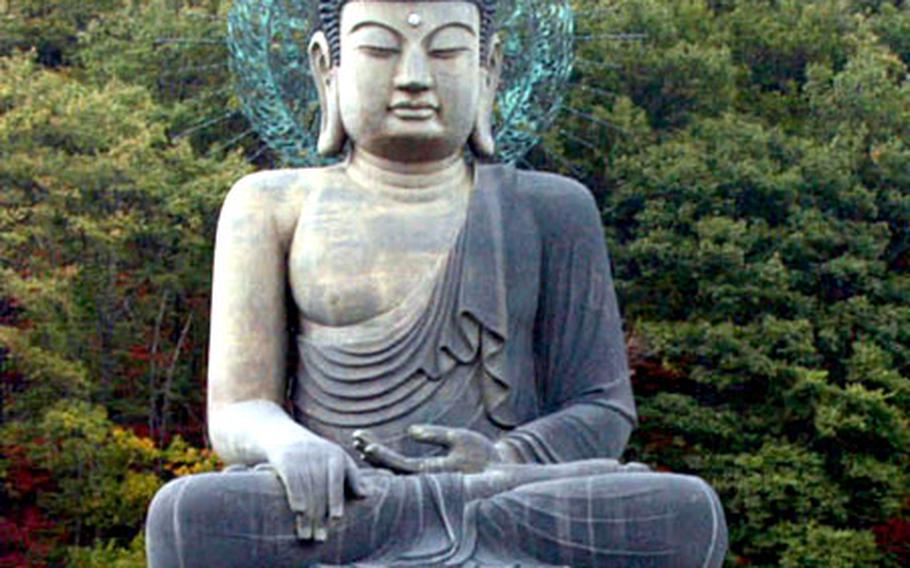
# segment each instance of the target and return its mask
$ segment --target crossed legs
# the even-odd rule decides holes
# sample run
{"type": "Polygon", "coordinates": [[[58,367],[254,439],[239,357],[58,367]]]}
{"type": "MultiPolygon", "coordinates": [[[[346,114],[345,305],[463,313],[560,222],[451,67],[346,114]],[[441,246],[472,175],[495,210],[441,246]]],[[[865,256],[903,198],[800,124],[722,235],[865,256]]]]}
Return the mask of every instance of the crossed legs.
{"type": "Polygon", "coordinates": [[[272,471],[250,471],[197,475],[175,480],[163,488],[152,503],[146,525],[149,566],[175,568],[251,566],[299,567],[315,565],[435,566],[532,565],[541,566],[720,567],[726,550],[726,528],[720,503],[712,489],[698,478],[671,474],[639,473],[596,473],[567,466],[529,466],[512,476],[489,481],[477,476],[442,474],[400,477],[366,473],[371,496],[347,504],[344,519],[331,529],[328,542],[301,542],[294,533],[294,517],[287,505],[283,488],[272,471]]]}

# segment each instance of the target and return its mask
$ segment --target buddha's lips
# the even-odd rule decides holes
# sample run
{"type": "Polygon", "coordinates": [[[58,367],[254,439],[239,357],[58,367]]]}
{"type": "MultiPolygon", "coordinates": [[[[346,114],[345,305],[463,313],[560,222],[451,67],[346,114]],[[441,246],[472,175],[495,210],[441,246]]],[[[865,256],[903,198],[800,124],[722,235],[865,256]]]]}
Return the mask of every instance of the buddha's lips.
{"type": "Polygon", "coordinates": [[[390,105],[389,110],[397,117],[404,119],[416,120],[432,118],[438,112],[438,106],[430,103],[400,102],[390,105]]]}

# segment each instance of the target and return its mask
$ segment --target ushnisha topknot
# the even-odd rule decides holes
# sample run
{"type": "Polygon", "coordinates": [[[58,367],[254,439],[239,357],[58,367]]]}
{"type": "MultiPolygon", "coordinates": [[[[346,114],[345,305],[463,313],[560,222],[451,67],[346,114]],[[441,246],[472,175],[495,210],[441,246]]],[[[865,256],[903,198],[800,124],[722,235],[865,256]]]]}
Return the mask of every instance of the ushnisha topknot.
{"type": "MultiPolygon", "coordinates": [[[[319,27],[326,36],[331,50],[332,62],[336,66],[340,61],[340,24],[342,7],[350,0],[318,0],[319,27]]],[[[481,18],[480,41],[482,58],[486,57],[491,37],[494,33],[493,25],[496,9],[496,0],[465,0],[474,4],[479,8],[481,18]]],[[[374,0],[392,2],[406,0],[374,0]]],[[[426,1],[445,1],[443,0],[422,0],[426,1]]]]}

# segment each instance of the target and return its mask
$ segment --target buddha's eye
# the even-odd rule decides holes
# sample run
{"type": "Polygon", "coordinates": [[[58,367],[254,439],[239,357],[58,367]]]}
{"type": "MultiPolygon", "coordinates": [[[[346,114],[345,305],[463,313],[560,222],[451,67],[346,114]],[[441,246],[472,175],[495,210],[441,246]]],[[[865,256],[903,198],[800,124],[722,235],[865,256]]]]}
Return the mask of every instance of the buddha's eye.
{"type": "Polygon", "coordinates": [[[400,39],[397,35],[387,28],[377,25],[367,24],[356,29],[352,34],[353,46],[360,52],[372,57],[383,58],[390,58],[401,52],[401,44],[400,39]]]}
{"type": "Polygon", "coordinates": [[[400,53],[400,49],[396,47],[373,45],[360,45],[358,50],[370,56],[381,58],[390,58],[400,53]]]}
{"type": "Polygon", "coordinates": [[[431,57],[441,59],[451,59],[472,52],[477,43],[476,35],[471,31],[460,25],[449,25],[441,28],[432,34],[427,43],[428,52],[431,57]]]}
{"type": "Polygon", "coordinates": [[[471,49],[467,47],[438,47],[430,50],[430,55],[435,58],[444,59],[450,59],[455,58],[463,54],[471,51],[471,49]]]}

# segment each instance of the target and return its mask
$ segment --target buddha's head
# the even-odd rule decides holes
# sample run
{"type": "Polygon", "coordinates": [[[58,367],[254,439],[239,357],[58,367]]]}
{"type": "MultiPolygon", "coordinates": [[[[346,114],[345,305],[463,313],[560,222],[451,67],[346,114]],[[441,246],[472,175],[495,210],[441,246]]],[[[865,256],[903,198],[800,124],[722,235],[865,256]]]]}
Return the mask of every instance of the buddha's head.
{"type": "Polygon", "coordinates": [[[323,117],[318,150],[323,155],[340,154],[348,140],[361,149],[390,161],[415,162],[442,159],[460,153],[467,143],[479,157],[491,157],[495,151],[491,125],[493,105],[501,67],[501,44],[492,29],[495,0],[433,0],[415,1],[373,0],[319,0],[321,28],[314,36],[309,47],[310,65],[319,91],[323,117]]]}

